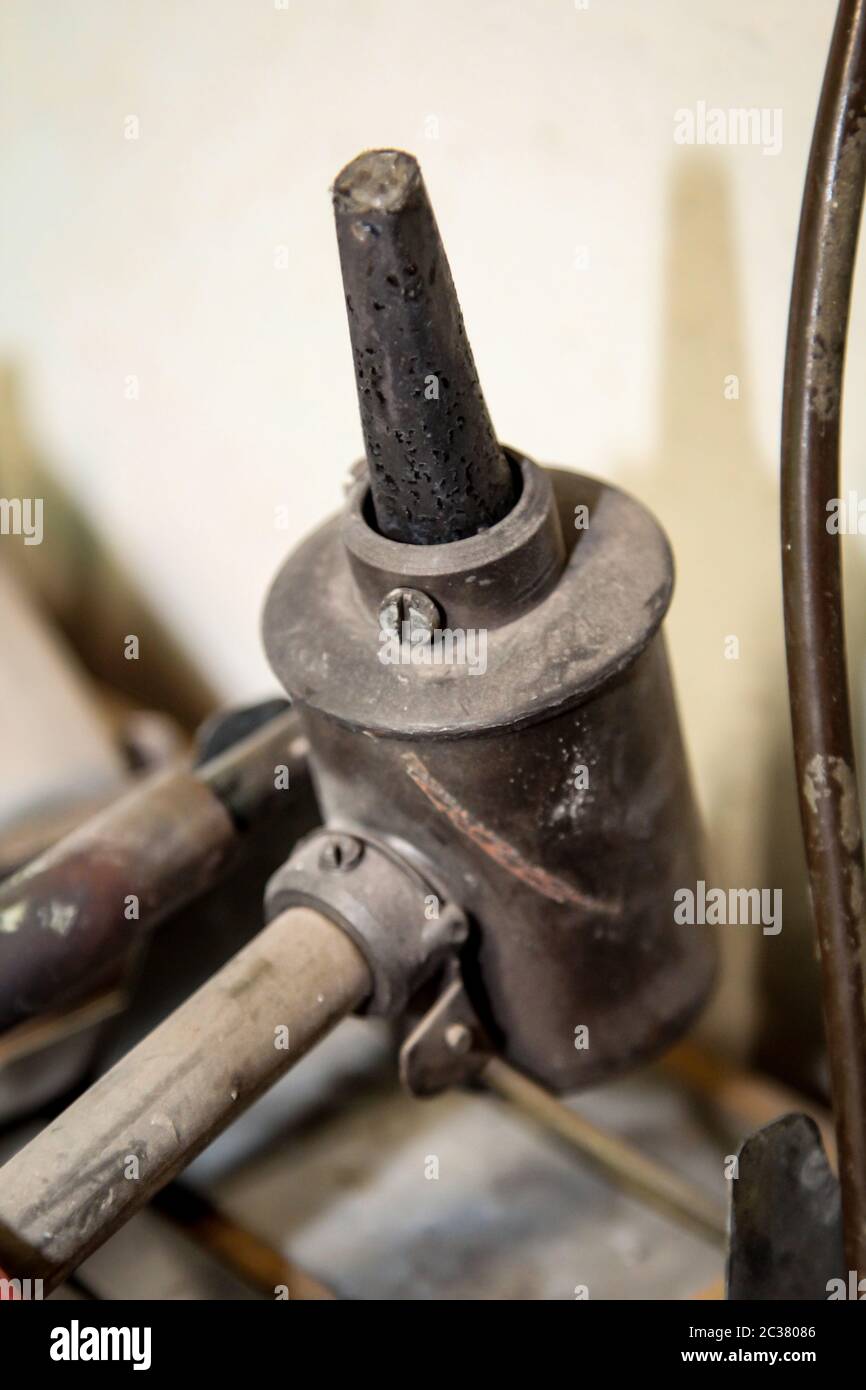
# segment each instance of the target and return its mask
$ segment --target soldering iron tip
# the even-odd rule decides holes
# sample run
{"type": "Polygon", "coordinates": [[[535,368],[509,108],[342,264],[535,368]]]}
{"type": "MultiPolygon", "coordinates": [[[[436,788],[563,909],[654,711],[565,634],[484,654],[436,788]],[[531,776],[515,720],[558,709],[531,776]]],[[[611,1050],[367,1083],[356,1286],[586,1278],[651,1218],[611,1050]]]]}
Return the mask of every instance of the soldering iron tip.
{"type": "Polygon", "coordinates": [[[334,209],[373,505],[378,529],[389,538],[410,544],[435,544],[469,537],[501,520],[516,500],[511,468],[497,442],[479,384],[451,276],[418,163],[411,155],[393,149],[362,153],[339,173],[333,187],[334,209]]]}

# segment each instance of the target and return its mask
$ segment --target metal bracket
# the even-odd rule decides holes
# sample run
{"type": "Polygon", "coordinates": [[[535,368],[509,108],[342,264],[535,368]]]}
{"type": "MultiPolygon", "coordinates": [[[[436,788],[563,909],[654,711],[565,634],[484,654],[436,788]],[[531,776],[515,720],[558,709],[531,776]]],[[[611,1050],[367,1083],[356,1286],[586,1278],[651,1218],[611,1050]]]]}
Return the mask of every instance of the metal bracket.
{"type": "Polygon", "coordinates": [[[492,1054],[490,1043],[466,993],[456,963],[451,971],[451,978],[435,1003],[406,1039],[400,1051],[399,1068],[401,1082],[415,1097],[429,1097],[456,1086],[465,1084],[478,1076],[492,1054]]]}
{"type": "Polygon", "coordinates": [[[360,833],[325,828],[315,831],[298,843],[288,861],[273,875],[266,889],[265,906],[268,921],[291,906],[307,905],[325,914],[348,934],[364,954],[375,986],[366,1012],[391,1017],[402,1014],[412,996],[467,938],[468,924],[462,911],[454,904],[441,902],[441,893],[390,846],[360,833]]]}

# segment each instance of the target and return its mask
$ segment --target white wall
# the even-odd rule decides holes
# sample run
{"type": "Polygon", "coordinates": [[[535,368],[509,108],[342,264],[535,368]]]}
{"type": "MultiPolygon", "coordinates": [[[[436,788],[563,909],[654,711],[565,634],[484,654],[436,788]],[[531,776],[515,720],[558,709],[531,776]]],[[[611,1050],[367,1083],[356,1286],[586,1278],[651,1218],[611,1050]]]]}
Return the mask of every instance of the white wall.
{"type": "MultiPolygon", "coordinates": [[[[39,446],[227,698],[257,693],[271,684],[259,649],[258,613],[265,588],[288,546],[340,502],[342,480],[361,443],[327,186],[343,163],[364,147],[392,144],[418,152],[448,249],[489,404],[500,435],[543,460],[570,463],[627,485],[649,501],[673,535],[680,580],[670,627],[681,696],[701,791],[722,874],[739,886],[759,882],[774,827],[775,769],[788,755],[777,560],[776,482],[783,343],[803,170],[834,9],[831,0],[590,0],[585,8],[571,0],[286,0],[78,0],[73,4],[4,0],[0,181],[4,211],[0,354],[19,365],[39,446]],[[775,157],[749,146],[687,148],[674,143],[674,112],[702,101],[710,106],[782,108],[783,144],[775,157]],[[724,660],[726,636],[740,637],[740,661],[724,660]],[[724,399],[727,374],[740,377],[740,400],[724,399]],[[275,507],[290,506],[290,530],[275,529],[275,507]],[[124,398],[129,375],[140,379],[140,399],[124,398]],[[288,269],[274,267],[277,247],[291,248],[288,269]],[[139,139],[125,139],[127,117],[140,121],[139,139]]],[[[850,480],[863,475],[866,401],[850,390],[846,423],[850,480]]],[[[855,307],[849,381],[863,382],[866,323],[862,294],[855,307]]]]}

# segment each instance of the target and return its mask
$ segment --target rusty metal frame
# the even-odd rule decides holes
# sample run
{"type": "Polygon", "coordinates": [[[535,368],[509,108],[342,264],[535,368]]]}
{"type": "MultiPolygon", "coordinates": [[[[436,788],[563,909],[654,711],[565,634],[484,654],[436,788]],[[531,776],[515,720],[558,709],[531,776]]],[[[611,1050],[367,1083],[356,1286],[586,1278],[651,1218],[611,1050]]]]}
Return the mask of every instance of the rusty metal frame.
{"type": "Polygon", "coordinates": [[[846,1256],[850,1268],[866,1274],[866,925],[864,921],[864,859],[848,692],[839,538],[827,529],[827,504],[838,495],[842,384],[851,292],[866,170],[866,0],[842,0],[838,11],[813,135],[801,215],[788,329],[782,432],[782,548],[786,644],[798,791],[817,935],[821,954],[824,1004],[840,1167],[846,1256]]]}

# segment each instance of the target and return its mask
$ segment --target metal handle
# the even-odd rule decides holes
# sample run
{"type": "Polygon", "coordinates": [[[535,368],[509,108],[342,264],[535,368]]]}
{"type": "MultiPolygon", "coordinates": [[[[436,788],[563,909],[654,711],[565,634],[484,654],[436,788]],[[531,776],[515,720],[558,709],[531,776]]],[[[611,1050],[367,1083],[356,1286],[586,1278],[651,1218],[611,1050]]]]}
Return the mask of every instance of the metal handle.
{"type": "Polygon", "coordinates": [[[46,1294],[76,1267],[367,996],[372,988],[369,970],[357,947],[339,928],[315,910],[294,907],[278,917],[45,1130],[0,1169],[0,1265],[15,1277],[42,1278],[46,1294]]]}

